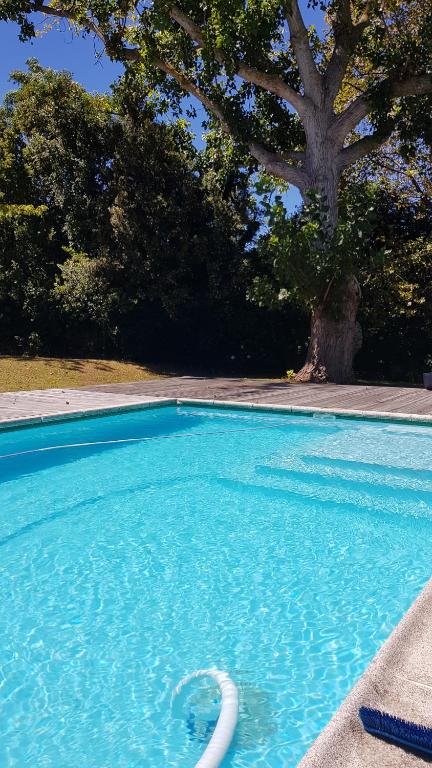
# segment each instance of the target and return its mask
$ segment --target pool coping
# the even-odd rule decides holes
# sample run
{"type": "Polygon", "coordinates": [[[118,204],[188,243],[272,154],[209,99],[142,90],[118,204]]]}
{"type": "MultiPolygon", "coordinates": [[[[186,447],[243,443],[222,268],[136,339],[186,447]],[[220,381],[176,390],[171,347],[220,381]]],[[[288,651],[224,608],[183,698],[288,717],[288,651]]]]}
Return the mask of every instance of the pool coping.
{"type": "Polygon", "coordinates": [[[154,398],[123,404],[117,404],[110,406],[104,405],[65,411],[59,411],[49,414],[42,414],[14,419],[0,419],[0,430],[10,430],[28,426],[35,426],[52,422],[57,422],[108,415],[118,413],[171,406],[194,406],[225,409],[249,410],[273,413],[295,414],[312,416],[316,414],[330,415],[339,418],[356,420],[363,419],[383,422],[412,423],[427,426],[432,425],[432,416],[426,415],[363,410],[288,405],[212,399],[190,398],[154,398]]]}
{"type": "MultiPolygon", "coordinates": [[[[359,705],[371,706],[432,727],[432,661],[427,665],[427,659],[432,659],[432,582],[431,578],[383,644],[344,700],[328,724],[313,743],[300,762],[297,768],[404,768],[408,766],[425,766],[431,764],[421,758],[364,733],[358,718],[359,705]]],[[[95,407],[6,420],[0,419],[0,430],[12,430],[45,424],[173,406],[187,406],[234,409],[313,416],[319,414],[345,419],[425,425],[432,426],[432,416],[376,411],[353,410],[193,398],[157,398],[125,404],[95,407]]]]}
{"type": "Polygon", "coordinates": [[[34,426],[38,426],[55,422],[59,422],[104,416],[163,407],[172,406],[176,406],[179,402],[174,398],[159,398],[154,400],[138,401],[125,404],[117,404],[110,406],[105,405],[93,407],[85,409],[62,411],[57,411],[51,414],[43,414],[15,419],[0,419],[0,431],[11,430],[34,426]]]}
{"type": "Polygon", "coordinates": [[[312,415],[316,414],[333,415],[339,418],[357,420],[362,419],[386,422],[395,422],[414,423],[426,426],[432,425],[432,416],[427,415],[398,413],[379,411],[352,410],[320,407],[259,403],[240,401],[230,401],[187,398],[177,398],[177,405],[209,407],[260,411],[278,413],[312,415]]]}
{"type": "Polygon", "coordinates": [[[428,727],[432,727],[432,648],[432,582],[431,578],[383,644],[329,722],[312,744],[298,765],[298,768],[401,768],[430,765],[430,760],[367,734],[362,728],[358,714],[360,706],[367,706],[428,727]]]}

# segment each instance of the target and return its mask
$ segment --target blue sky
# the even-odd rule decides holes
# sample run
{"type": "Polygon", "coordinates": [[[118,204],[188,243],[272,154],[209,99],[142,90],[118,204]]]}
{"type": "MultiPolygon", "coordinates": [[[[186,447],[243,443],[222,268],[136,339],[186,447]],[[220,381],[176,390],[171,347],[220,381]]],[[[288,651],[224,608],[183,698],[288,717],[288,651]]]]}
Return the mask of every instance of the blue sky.
{"type": "Polygon", "coordinates": [[[21,43],[18,38],[18,26],[11,22],[0,22],[0,94],[1,98],[10,88],[9,73],[15,69],[25,69],[25,61],[32,57],[37,58],[42,65],[56,69],[64,69],[72,72],[74,78],[89,90],[104,92],[111,85],[123,71],[123,67],[119,64],[113,63],[104,55],[96,60],[94,42],[91,37],[81,38],[72,36],[63,23],[56,28],[31,42],[21,43]]]}
{"type": "MultiPolygon", "coordinates": [[[[95,43],[91,37],[73,37],[63,22],[54,29],[31,42],[21,43],[18,38],[18,26],[11,22],[0,22],[0,100],[11,87],[9,79],[10,72],[16,69],[24,69],[27,58],[36,57],[43,66],[70,71],[75,79],[90,91],[106,92],[112,83],[122,74],[123,68],[121,64],[111,62],[98,48],[100,55],[95,57],[95,43]]],[[[322,14],[307,7],[307,0],[301,0],[306,23],[322,26],[322,14]]],[[[301,200],[297,190],[291,189],[287,197],[287,205],[291,210],[301,200]]],[[[199,138],[201,132],[199,123],[192,127],[199,138]]]]}

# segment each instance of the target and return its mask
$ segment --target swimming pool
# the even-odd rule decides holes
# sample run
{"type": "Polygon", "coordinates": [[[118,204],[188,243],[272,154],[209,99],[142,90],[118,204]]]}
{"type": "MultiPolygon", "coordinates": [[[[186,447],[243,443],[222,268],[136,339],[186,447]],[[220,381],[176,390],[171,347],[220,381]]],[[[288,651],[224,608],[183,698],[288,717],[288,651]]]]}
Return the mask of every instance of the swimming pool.
{"type": "Polygon", "coordinates": [[[171,695],[179,680],[196,669],[215,665],[229,673],[240,689],[240,722],[224,768],[276,768],[295,766],[430,576],[432,517],[432,429],[421,426],[199,407],[160,408],[52,424],[0,433],[0,495],[0,765],[45,768],[152,768],[193,766],[202,752],[218,714],[216,691],[208,681],[191,684],[172,706],[171,695]]]}

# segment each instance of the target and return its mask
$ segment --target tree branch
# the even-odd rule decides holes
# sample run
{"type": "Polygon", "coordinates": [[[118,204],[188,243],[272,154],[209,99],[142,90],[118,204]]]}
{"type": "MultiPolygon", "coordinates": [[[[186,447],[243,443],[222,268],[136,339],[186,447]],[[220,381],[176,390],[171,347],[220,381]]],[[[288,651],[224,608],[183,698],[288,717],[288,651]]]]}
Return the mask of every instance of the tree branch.
{"type": "Polygon", "coordinates": [[[167,75],[176,80],[183,90],[189,93],[199,100],[207,110],[217,118],[220,123],[221,127],[225,134],[235,137],[237,133],[235,127],[230,124],[220,105],[209,97],[197,86],[184,75],[167,62],[156,57],[153,61],[154,66],[161,70],[167,75]]]}
{"type": "MultiPolygon", "coordinates": [[[[270,151],[256,141],[249,141],[248,145],[250,153],[269,173],[277,178],[281,178],[297,187],[304,196],[307,189],[307,177],[304,171],[299,167],[294,166],[287,162],[288,158],[301,163],[305,156],[303,152],[287,152],[284,156],[270,151]]],[[[230,125],[220,106],[206,96],[190,81],[167,62],[158,59],[153,62],[157,67],[176,80],[182,88],[196,97],[219,121],[224,132],[228,135],[236,136],[236,129],[230,125]]]]}
{"type": "MultiPolygon", "coordinates": [[[[231,125],[221,106],[209,97],[194,83],[181,72],[164,60],[156,56],[152,62],[155,67],[163,72],[168,76],[176,80],[183,90],[192,95],[200,101],[206,109],[218,119],[225,134],[233,136],[237,133],[235,127],[231,125]]],[[[139,49],[131,49],[123,48],[122,55],[125,59],[132,61],[141,61],[141,54],[139,49]]]]}
{"type": "Polygon", "coordinates": [[[391,84],[391,97],[394,98],[405,97],[419,95],[425,95],[432,92],[432,74],[425,74],[423,75],[418,75],[399,81],[393,81],[391,84]]]}
{"type": "Polygon", "coordinates": [[[392,120],[389,125],[384,129],[377,130],[373,133],[358,140],[341,150],[338,160],[340,171],[348,166],[353,164],[365,156],[379,149],[389,138],[394,128],[394,123],[392,120]]]}
{"type": "MultiPolygon", "coordinates": [[[[248,141],[248,147],[253,157],[258,160],[270,174],[280,179],[281,178],[299,188],[303,195],[307,192],[307,178],[305,173],[301,168],[289,164],[283,156],[265,149],[262,145],[255,141],[248,141]]],[[[229,121],[219,105],[211,100],[183,75],[167,63],[161,60],[156,60],[155,65],[178,82],[182,88],[196,97],[219,121],[223,130],[227,135],[236,136],[237,132],[234,126],[230,125],[229,121]]],[[[304,159],[304,153],[298,152],[291,152],[286,154],[286,158],[290,155],[292,160],[300,161],[304,159]]]]}
{"type": "MultiPolygon", "coordinates": [[[[304,100],[301,94],[289,85],[277,74],[262,71],[252,67],[240,61],[237,65],[237,75],[247,82],[269,91],[288,102],[301,114],[304,109],[304,100]]],[[[171,18],[188,34],[192,41],[196,42],[199,47],[204,47],[205,43],[204,37],[199,26],[194,23],[187,14],[182,11],[176,6],[172,5],[169,11],[171,18]]],[[[216,49],[214,53],[217,60],[222,65],[226,63],[224,55],[220,49],[216,49]]]]}
{"type": "MultiPolygon", "coordinates": [[[[303,195],[307,192],[307,176],[302,169],[287,162],[288,158],[299,162],[304,159],[304,152],[288,152],[283,156],[267,150],[262,145],[255,141],[248,141],[248,147],[253,157],[258,160],[270,174],[280,179],[281,178],[299,188],[303,195]]],[[[235,137],[237,133],[236,128],[230,124],[221,107],[204,94],[181,73],[176,70],[169,64],[161,60],[155,60],[154,65],[176,80],[183,89],[195,96],[219,121],[224,132],[228,135],[235,137]]]]}
{"type": "MultiPolygon", "coordinates": [[[[251,153],[266,169],[269,173],[298,187],[304,196],[307,186],[307,177],[304,171],[299,167],[291,165],[281,155],[269,151],[256,141],[250,141],[248,145],[251,153]]],[[[224,132],[228,135],[235,136],[237,132],[235,126],[231,125],[221,106],[209,97],[194,83],[185,75],[170,64],[159,57],[154,57],[153,62],[154,66],[162,71],[168,76],[176,80],[183,90],[197,98],[205,107],[209,113],[213,114],[219,121],[224,132]]],[[[76,18],[72,12],[44,5],[35,5],[34,9],[48,15],[56,16],[77,22],[76,18]]],[[[141,58],[141,51],[137,48],[129,48],[123,47],[120,52],[122,60],[139,62],[141,58]]],[[[88,19],[85,25],[96,34],[107,48],[109,40],[93,20],[88,19]]],[[[304,159],[304,154],[300,152],[287,152],[286,157],[299,162],[304,159]]]]}
{"type": "Polygon", "coordinates": [[[283,151],[281,154],[282,159],[289,161],[293,161],[299,163],[303,163],[306,158],[306,153],[303,151],[289,150],[287,151],[283,151]]]}
{"type": "MultiPolygon", "coordinates": [[[[407,169],[402,166],[398,165],[393,166],[387,162],[384,162],[381,156],[379,154],[377,161],[379,168],[389,172],[398,177],[405,177],[407,185],[412,185],[417,191],[420,197],[426,197],[429,204],[432,204],[431,195],[422,186],[415,174],[411,174],[407,169]]],[[[423,174],[423,179],[426,186],[429,182],[429,179],[423,174]]]]}
{"type": "MultiPolygon", "coordinates": [[[[192,95],[200,101],[206,109],[218,119],[224,132],[229,135],[236,136],[236,130],[234,126],[230,125],[227,117],[224,113],[220,105],[209,97],[194,83],[181,72],[164,60],[156,56],[153,60],[153,65],[175,80],[180,85],[183,90],[192,95]]],[[[76,22],[77,20],[72,12],[44,5],[35,5],[34,10],[40,11],[47,15],[52,15],[67,19],[76,22]]],[[[141,51],[137,48],[127,48],[123,46],[120,52],[120,58],[125,61],[134,61],[139,62],[141,59],[141,51]]],[[[99,38],[107,49],[109,41],[102,31],[90,18],[86,24],[99,38]]]]}
{"type": "Polygon", "coordinates": [[[253,157],[272,175],[279,179],[283,179],[289,183],[297,187],[304,196],[308,186],[306,173],[301,168],[293,166],[286,162],[281,155],[267,150],[264,146],[256,142],[250,142],[248,146],[253,157]]]}
{"type": "Polygon", "coordinates": [[[332,105],[339,91],[346,73],[350,58],[356,47],[364,31],[369,23],[369,17],[367,8],[358,23],[353,24],[351,12],[351,4],[350,0],[340,0],[333,26],[334,32],[334,48],[324,76],[324,84],[332,105]]]}
{"type": "Polygon", "coordinates": [[[286,0],[285,4],[286,8],[286,14],[290,35],[291,42],[297,62],[305,93],[308,96],[317,104],[321,102],[323,80],[320,73],[316,65],[309,42],[308,32],[306,27],[298,4],[298,0],[286,0]]]}
{"type": "MultiPolygon", "coordinates": [[[[239,63],[237,74],[246,81],[271,92],[291,104],[293,108],[300,113],[304,110],[304,100],[301,94],[289,85],[277,74],[260,71],[243,63],[239,63]]],[[[188,16],[175,6],[171,6],[169,13],[172,19],[176,21],[187,33],[194,42],[202,48],[204,44],[204,39],[200,29],[188,16]]],[[[34,3],[33,10],[42,12],[47,15],[51,15],[67,19],[71,21],[77,21],[76,17],[72,12],[41,4],[34,3]]],[[[106,48],[109,41],[93,20],[87,19],[86,24],[87,28],[96,34],[106,48]]],[[[139,60],[139,49],[128,49],[124,47],[121,54],[126,60],[139,60]]],[[[224,64],[222,51],[216,51],[216,56],[219,62],[224,64]]]]}
{"type": "MultiPolygon", "coordinates": [[[[60,9],[35,2],[32,8],[33,12],[41,12],[46,15],[50,15],[61,18],[66,19],[70,21],[77,22],[77,19],[73,12],[60,9]]],[[[100,29],[91,18],[87,17],[84,25],[89,31],[92,31],[101,41],[106,48],[107,41],[104,35],[100,29]]]]}
{"type": "Polygon", "coordinates": [[[394,80],[388,79],[384,80],[376,86],[355,99],[349,104],[341,114],[337,115],[333,125],[334,135],[338,138],[343,140],[358,124],[361,120],[365,118],[372,108],[374,97],[378,88],[382,88],[384,93],[392,99],[417,95],[425,95],[432,92],[432,75],[425,74],[410,77],[404,80],[394,80]]]}

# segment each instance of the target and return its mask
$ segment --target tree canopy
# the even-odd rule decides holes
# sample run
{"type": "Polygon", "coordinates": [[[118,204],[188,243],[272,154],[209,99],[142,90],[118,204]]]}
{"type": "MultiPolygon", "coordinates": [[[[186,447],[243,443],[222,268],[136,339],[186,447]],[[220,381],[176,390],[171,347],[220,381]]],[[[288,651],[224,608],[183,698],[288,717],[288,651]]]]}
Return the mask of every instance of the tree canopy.
{"type": "Polygon", "coordinates": [[[425,104],[412,102],[411,96],[428,97],[432,90],[432,0],[408,0],[402,3],[391,0],[332,0],[309,3],[325,9],[328,25],[322,38],[305,26],[298,0],[251,0],[216,0],[210,3],[199,0],[179,0],[178,4],[161,0],[135,2],[106,0],[43,3],[38,0],[0,0],[0,18],[18,21],[23,39],[35,34],[33,12],[68,20],[75,28],[97,36],[111,57],[138,66],[158,92],[169,96],[171,107],[187,93],[197,98],[226,134],[242,144],[267,171],[298,186],[304,194],[317,183],[316,143],[323,140],[323,132],[331,134],[336,174],[379,146],[394,129],[415,131],[424,120],[425,104]]]}
{"type": "MultiPolygon", "coordinates": [[[[330,282],[336,269],[355,269],[365,292],[361,317],[368,337],[367,349],[359,357],[360,370],[376,376],[418,377],[430,352],[430,239],[432,212],[414,186],[396,183],[392,173],[383,169],[378,155],[372,183],[368,165],[345,177],[339,204],[339,217],[330,249],[317,261],[314,244],[322,225],[318,200],[311,197],[307,209],[288,217],[281,197],[270,197],[267,209],[267,227],[259,229],[262,219],[248,180],[254,166],[244,166],[241,152],[221,153],[217,135],[211,133],[208,150],[196,152],[182,121],[171,120],[171,126],[157,121],[141,79],[131,73],[108,95],[90,95],[65,72],[56,73],[31,60],[28,71],[14,73],[14,86],[0,111],[0,350],[66,354],[117,354],[143,360],[198,363],[238,371],[279,371],[297,366],[304,352],[307,332],[305,308],[312,306],[323,282],[330,282]]],[[[414,159],[406,161],[399,141],[385,146],[385,163],[398,162],[409,175],[414,159]]],[[[428,179],[428,144],[422,140],[421,160],[428,179]]],[[[261,193],[273,190],[264,177],[258,188],[261,193]]]]}
{"type": "MultiPolygon", "coordinates": [[[[146,81],[149,99],[164,109],[191,112],[185,94],[201,102],[207,113],[209,126],[223,134],[229,144],[250,157],[276,179],[297,186],[306,204],[311,202],[311,191],[318,201],[321,222],[314,245],[315,262],[327,262],[334,249],[341,179],[349,168],[379,148],[396,132],[406,155],[414,152],[418,140],[430,130],[426,116],[430,114],[432,87],[432,0],[312,0],[308,5],[325,11],[326,25],[323,35],[306,26],[299,0],[179,0],[173,3],[168,0],[52,0],[0,0],[0,18],[18,21],[23,39],[35,34],[33,12],[68,21],[75,29],[97,37],[111,58],[123,61],[146,81]]],[[[310,344],[305,365],[298,375],[298,380],[345,381],[353,377],[353,359],[362,342],[357,316],[361,293],[356,275],[350,272],[352,260],[348,258],[344,269],[319,270],[323,277],[312,308],[310,344]]]]}

